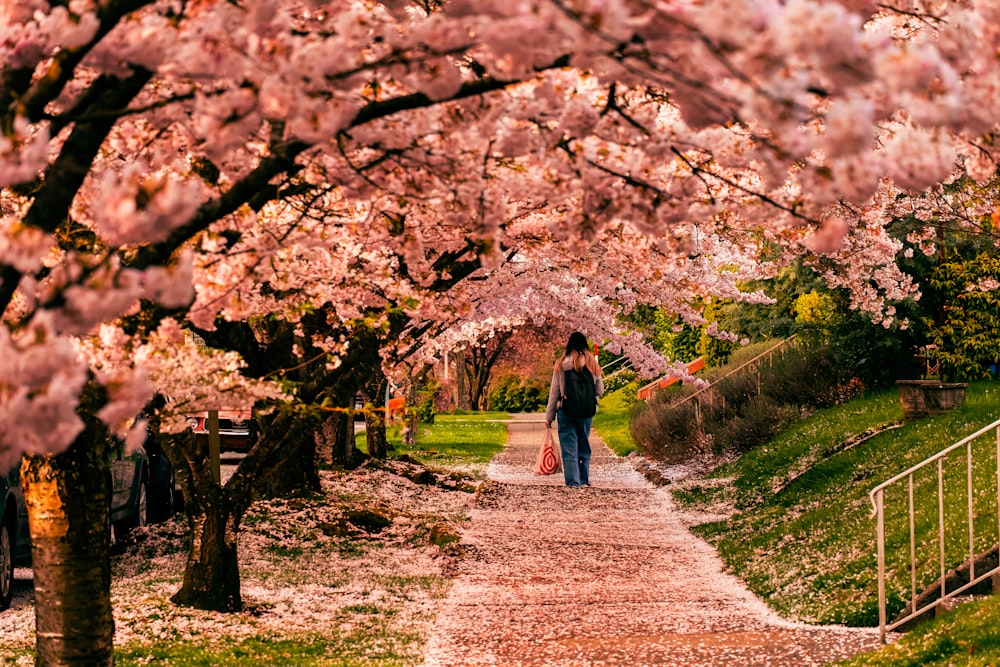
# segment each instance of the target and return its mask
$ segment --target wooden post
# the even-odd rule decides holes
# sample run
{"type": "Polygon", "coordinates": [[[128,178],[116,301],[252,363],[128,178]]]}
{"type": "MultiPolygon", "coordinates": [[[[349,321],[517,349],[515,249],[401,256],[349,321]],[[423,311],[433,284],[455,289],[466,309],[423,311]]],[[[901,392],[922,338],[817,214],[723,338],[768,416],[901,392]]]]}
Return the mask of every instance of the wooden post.
{"type": "Polygon", "coordinates": [[[218,410],[210,410],[208,414],[208,437],[210,464],[215,483],[221,484],[221,450],[219,430],[219,417],[218,410]]]}

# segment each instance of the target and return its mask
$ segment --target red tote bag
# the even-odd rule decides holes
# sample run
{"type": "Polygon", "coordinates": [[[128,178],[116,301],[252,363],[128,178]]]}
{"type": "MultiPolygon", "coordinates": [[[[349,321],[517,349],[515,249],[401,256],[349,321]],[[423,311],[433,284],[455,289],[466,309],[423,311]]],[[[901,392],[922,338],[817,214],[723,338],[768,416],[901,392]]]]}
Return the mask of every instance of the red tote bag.
{"type": "Polygon", "coordinates": [[[536,459],[534,471],[536,475],[551,475],[558,471],[559,467],[559,459],[555,451],[551,430],[546,427],[544,438],[541,446],[538,451],[536,459]]]}

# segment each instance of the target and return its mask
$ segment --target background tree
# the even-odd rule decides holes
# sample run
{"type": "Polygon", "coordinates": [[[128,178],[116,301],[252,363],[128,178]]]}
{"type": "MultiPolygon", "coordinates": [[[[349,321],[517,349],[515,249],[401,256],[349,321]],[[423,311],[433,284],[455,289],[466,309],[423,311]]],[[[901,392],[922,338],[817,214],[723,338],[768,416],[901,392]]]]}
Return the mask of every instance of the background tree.
{"type": "Polygon", "coordinates": [[[930,342],[937,347],[933,354],[940,361],[942,379],[981,379],[996,371],[1000,356],[997,345],[1000,318],[1000,259],[994,251],[986,251],[966,260],[956,257],[937,266],[931,274],[928,284],[942,296],[943,303],[940,318],[926,322],[930,342]]]}
{"type": "Polygon", "coordinates": [[[486,408],[487,391],[493,369],[504,352],[511,335],[509,331],[494,334],[478,344],[470,345],[465,354],[463,372],[465,373],[469,395],[469,404],[471,409],[477,411],[486,408]]]}

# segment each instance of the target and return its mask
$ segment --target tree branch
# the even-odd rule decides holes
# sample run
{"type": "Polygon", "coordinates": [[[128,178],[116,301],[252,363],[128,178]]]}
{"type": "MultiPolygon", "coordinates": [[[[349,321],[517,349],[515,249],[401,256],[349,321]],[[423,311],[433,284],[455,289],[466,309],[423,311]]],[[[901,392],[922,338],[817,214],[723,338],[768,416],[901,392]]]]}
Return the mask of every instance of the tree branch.
{"type": "Polygon", "coordinates": [[[100,24],[93,38],[86,44],[75,49],[62,50],[55,54],[46,73],[33,84],[17,101],[20,113],[25,116],[32,122],[39,122],[44,118],[46,106],[60,95],[67,83],[73,79],[78,65],[90,52],[126,15],[153,3],[152,0],[109,0],[108,2],[98,3],[97,13],[100,24]]]}
{"type": "MultiPolygon", "coordinates": [[[[23,218],[23,223],[54,234],[67,216],[74,199],[90,170],[94,160],[116,120],[110,116],[76,124],[57,157],[46,170],[41,184],[30,207],[23,218]]],[[[103,108],[126,108],[129,101],[136,96],[151,78],[152,72],[145,69],[137,69],[133,75],[124,80],[107,76],[99,77],[92,85],[92,90],[101,91],[93,96],[93,103],[103,108]]],[[[15,280],[13,271],[4,270],[4,281],[0,286],[0,312],[4,312],[9,304],[20,279],[20,272],[15,280]]]]}

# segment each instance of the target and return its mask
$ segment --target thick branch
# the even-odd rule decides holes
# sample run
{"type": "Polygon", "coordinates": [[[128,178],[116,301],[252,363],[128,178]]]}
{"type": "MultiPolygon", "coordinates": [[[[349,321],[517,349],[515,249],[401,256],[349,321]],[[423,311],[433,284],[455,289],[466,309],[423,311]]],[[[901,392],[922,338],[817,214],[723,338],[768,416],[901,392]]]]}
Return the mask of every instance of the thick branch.
{"type": "MultiPolygon", "coordinates": [[[[520,83],[520,80],[504,80],[489,78],[483,78],[463,84],[457,93],[447,100],[436,101],[421,93],[416,93],[369,104],[362,108],[351,122],[349,127],[356,127],[400,112],[430,107],[435,105],[486,94],[520,83]]],[[[539,72],[569,66],[569,56],[563,56],[550,64],[535,69],[539,72]]]]}
{"type": "Polygon", "coordinates": [[[38,122],[43,119],[45,107],[60,95],[68,82],[75,76],[76,68],[93,47],[98,43],[129,14],[151,4],[153,0],[111,0],[99,4],[97,11],[100,23],[96,33],[89,43],[75,49],[59,51],[54,57],[46,73],[34,83],[18,101],[21,113],[32,122],[38,122]]]}
{"type": "MultiPolygon", "coordinates": [[[[264,159],[251,173],[220,197],[203,204],[192,220],[183,226],[176,229],[166,241],[142,250],[133,263],[138,269],[165,263],[177,248],[215,221],[234,212],[253,197],[259,198],[260,193],[268,191],[267,187],[271,179],[294,168],[296,158],[311,147],[307,142],[292,140],[273,147],[271,155],[264,159]]],[[[436,101],[424,94],[418,93],[370,103],[360,109],[347,127],[356,127],[402,112],[434,106],[489,93],[517,84],[520,80],[504,80],[485,78],[463,84],[457,93],[448,99],[436,101]]],[[[548,65],[535,69],[539,71],[568,66],[569,56],[562,56],[548,65]]]]}
{"type": "MultiPolygon", "coordinates": [[[[113,114],[77,123],[56,159],[46,170],[42,185],[25,217],[23,222],[53,234],[67,215],[72,202],[90,170],[101,146],[117,120],[117,116],[113,114]]],[[[125,109],[130,101],[139,93],[152,76],[150,70],[140,69],[124,81],[113,77],[102,76],[94,82],[93,88],[101,92],[93,96],[95,106],[105,109],[125,109]]]]}
{"type": "MultiPolygon", "coordinates": [[[[68,212],[79,189],[82,185],[101,147],[116,121],[116,115],[104,117],[77,123],[54,162],[46,169],[42,183],[31,206],[24,217],[24,223],[54,234],[60,223],[68,217],[68,212]]],[[[125,109],[130,101],[139,93],[152,76],[152,72],[141,68],[126,80],[105,76],[100,77],[92,84],[92,90],[101,91],[93,96],[94,105],[104,109],[125,109]]],[[[5,269],[0,290],[0,312],[4,312],[9,304],[20,279],[20,275],[5,269]]]]}
{"type": "Polygon", "coordinates": [[[289,141],[274,147],[271,155],[263,159],[257,167],[240,181],[218,198],[205,202],[190,221],[174,230],[167,240],[154,246],[148,246],[140,251],[131,265],[141,269],[165,263],[173,252],[195,235],[204,230],[213,222],[233,213],[241,206],[257,198],[260,193],[269,191],[269,183],[271,179],[295,168],[295,160],[301,153],[309,148],[309,144],[299,141],[289,141]]]}

